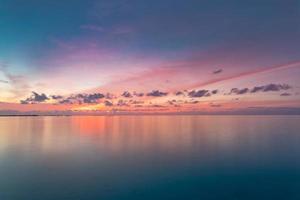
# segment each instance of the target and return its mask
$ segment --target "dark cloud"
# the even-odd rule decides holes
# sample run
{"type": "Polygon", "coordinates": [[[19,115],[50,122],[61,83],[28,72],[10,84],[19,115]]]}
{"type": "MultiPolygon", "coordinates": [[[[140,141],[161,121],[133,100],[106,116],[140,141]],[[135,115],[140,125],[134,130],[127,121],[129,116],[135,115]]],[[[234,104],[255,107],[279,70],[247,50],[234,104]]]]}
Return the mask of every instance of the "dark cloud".
{"type": "Polygon", "coordinates": [[[214,70],[213,73],[214,74],[218,74],[223,72],[223,69],[216,69],[218,70],[214,70]]]}
{"type": "Polygon", "coordinates": [[[166,96],[168,93],[166,92],[162,92],[158,90],[153,90],[152,92],[148,93],[147,92],[147,96],[151,96],[156,97],[166,96]]]}
{"type": "Polygon", "coordinates": [[[256,86],[251,89],[246,88],[240,89],[236,88],[232,88],[229,94],[235,94],[239,95],[249,93],[266,92],[275,91],[288,90],[292,88],[290,85],[286,84],[269,84],[261,86],[256,86]]]}
{"type": "Polygon", "coordinates": [[[180,91],[179,91],[174,94],[177,96],[179,96],[184,95],[184,92],[180,91]]]}
{"type": "Polygon", "coordinates": [[[129,106],[128,102],[123,100],[119,100],[117,103],[117,106],[129,106]]]}
{"type": "MultiPolygon", "coordinates": [[[[105,95],[100,93],[96,93],[92,94],[80,94],[72,95],[58,102],[63,104],[72,103],[79,103],[79,104],[83,103],[90,104],[94,103],[98,103],[100,99],[105,98],[105,95]]],[[[57,99],[62,99],[61,96],[55,96],[57,101],[57,99]]],[[[53,96],[52,97],[54,100],[53,96]]]]}
{"type": "Polygon", "coordinates": [[[284,93],[280,94],[280,96],[291,96],[293,94],[287,93],[284,93]]]}
{"type": "Polygon", "coordinates": [[[100,93],[95,93],[93,94],[84,95],[83,98],[83,102],[86,103],[97,103],[99,99],[101,99],[105,97],[105,95],[100,93]]]}
{"type": "Polygon", "coordinates": [[[51,98],[55,100],[62,99],[63,97],[64,96],[56,95],[52,95],[51,98]]]}
{"type": "Polygon", "coordinates": [[[251,93],[262,92],[277,91],[283,90],[287,90],[293,88],[290,85],[286,84],[269,84],[267,85],[261,86],[257,86],[252,89],[251,92],[251,93]]]}
{"type": "Polygon", "coordinates": [[[23,104],[28,104],[29,102],[25,100],[20,100],[20,103],[23,104]]]}
{"type": "Polygon", "coordinates": [[[144,104],[144,101],[131,100],[130,103],[133,104],[144,104]]]}
{"type": "Polygon", "coordinates": [[[167,101],[168,104],[172,105],[176,105],[177,101],[175,99],[167,101]]]}
{"type": "Polygon", "coordinates": [[[209,94],[210,95],[208,90],[200,90],[196,91],[194,90],[189,92],[188,91],[188,96],[192,98],[197,97],[197,98],[202,97],[203,97],[209,94]]]}
{"type": "Polygon", "coordinates": [[[134,100],[135,101],[130,101],[131,104],[144,104],[144,101],[140,101],[134,100]]]}
{"type": "Polygon", "coordinates": [[[25,100],[21,100],[20,103],[23,104],[27,104],[31,103],[31,104],[35,103],[39,103],[44,102],[47,100],[49,100],[49,98],[43,93],[39,94],[33,91],[31,96],[25,100]]]}
{"type": "Polygon", "coordinates": [[[254,87],[251,91],[251,93],[255,93],[263,90],[264,88],[264,86],[258,86],[254,87]]]}
{"type": "Polygon", "coordinates": [[[105,98],[105,95],[100,93],[94,93],[92,94],[79,94],[71,95],[67,97],[63,98],[65,97],[58,95],[51,95],[52,99],[56,100],[60,100],[57,102],[60,104],[76,104],[76,103],[80,104],[84,103],[88,104],[99,103],[99,100],[105,98]]]}
{"type": "Polygon", "coordinates": [[[109,107],[114,105],[113,104],[113,103],[107,100],[104,102],[104,105],[109,107]]]}
{"type": "Polygon", "coordinates": [[[116,98],[113,94],[109,93],[106,93],[105,98],[108,99],[112,99],[116,98]]]}
{"type": "MultiPolygon", "coordinates": [[[[82,103],[81,99],[76,95],[74,95],[76,96],[72,95],[66,98],[60,99],[62,100],[57,99],[55,100],[59,100],[58,103],[61,104],[71,104],[78,103],[82,103]]],[[[81,96],[80,94],[79,96],[81,96]]]]}
{"type": "Polygon", "coordinates": [[[130,92],[126,91],[125,90],[121,96],[125,97],[126,98],[132,98],[133,97],[130,92]]]}
{"type": "Polygon", "coordinates": [[[271,84],[264,86],[264,87],[263,91],[266,92],[271,91],[275,91],[286,90],[291,89],[291,86],[290,86],[286,84],[271,84]]]}
{"type": "Polygon", "coordinates": [[[73,104],[73,102],[69,99],[64,99],[58,102],[61,104],[73,104]]]}
{"type": "Polygon", "coordinates": [[[213,90],[212,89],[211,94],[217,94],[218,92],[218,90],[213,90]]]}
{"type": "Polygon", "coordinates": [[[204,90],[200,90],[196,91],[198,90],[187,91],[188,96],[192,98],[208,97],[209,97],[218,93],[218,90],[217,89],[209,91],[209,90],[202,89],[204,90]]]}
{"type": "Polygon", "coordinates": [[[248,93],[249,89],[247,88],[240,89],[236,88],[232,88],[229,94],[235,94],[240,95],[248,93]]]}
{"type": "Polygon", "coordinates": [[[139,97],[143,97],[144,95],[144,93],[133,92],[133,95],[139,97]]]}

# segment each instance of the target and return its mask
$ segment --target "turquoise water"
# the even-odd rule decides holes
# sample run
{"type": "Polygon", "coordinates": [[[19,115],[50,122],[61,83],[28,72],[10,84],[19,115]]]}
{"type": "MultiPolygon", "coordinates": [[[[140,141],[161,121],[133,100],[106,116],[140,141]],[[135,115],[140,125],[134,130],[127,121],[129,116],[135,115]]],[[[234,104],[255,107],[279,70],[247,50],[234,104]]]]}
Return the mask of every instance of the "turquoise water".
{"type": "Polygon", "coordinates": [[[149,199],[223,199],[300,199],[300,116],[99,116],[85,117],[0,117],[0,200],[62,200],[149,199]]]}

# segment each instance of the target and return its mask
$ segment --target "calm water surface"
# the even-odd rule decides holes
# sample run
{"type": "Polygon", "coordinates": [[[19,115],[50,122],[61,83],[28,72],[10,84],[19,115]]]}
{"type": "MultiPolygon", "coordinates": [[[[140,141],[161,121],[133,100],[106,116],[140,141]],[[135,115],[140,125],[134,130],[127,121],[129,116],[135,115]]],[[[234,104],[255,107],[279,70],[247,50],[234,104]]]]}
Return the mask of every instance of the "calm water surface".
{"type": "Polygon", "coordinates": [[[0,117],[0,200],[62,200],[151,199],[250,199],[300,199],[300,116],[100,116],[94,117],[0,117]]]}

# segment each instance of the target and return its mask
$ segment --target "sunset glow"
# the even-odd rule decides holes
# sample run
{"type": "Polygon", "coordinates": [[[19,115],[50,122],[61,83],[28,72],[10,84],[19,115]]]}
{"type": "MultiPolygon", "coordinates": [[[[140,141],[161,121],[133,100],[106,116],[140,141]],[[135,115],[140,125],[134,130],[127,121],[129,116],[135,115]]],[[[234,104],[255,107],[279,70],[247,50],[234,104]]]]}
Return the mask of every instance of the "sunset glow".
{"type": "Polygon", "coordinates": [[[138,2],[126,3],[122,1],[77,1],[70,8],[69,3],[47,1],[43,3],[34,0],[27,3],[17,1],[2,1],[0,9],[1,26],[0,41],[0,55],[0,114],[58,114],[145,113],[213,113],[233,112],[240,113],[280,112],[300,112],[300,87],[299,10],[296,2],[282,6],[280,1],[271,5],[255,2],[245,6],[242,2],[221,1],[217,4],[198,1],[187,3],[180,1],[172,2],[172,8],[168,6],[171,2],[167,0],[163,3],[151,2],[138,2]],[[24,19],[24,24],[15,21],[16,17],[24,19]],[[260,4],[261,9],[256,10],[255,4],[260,4]],[[17,13],[14,2],[18,2],[17,13]],[[157,12],[164,8],[167,12],[157,12]]]}

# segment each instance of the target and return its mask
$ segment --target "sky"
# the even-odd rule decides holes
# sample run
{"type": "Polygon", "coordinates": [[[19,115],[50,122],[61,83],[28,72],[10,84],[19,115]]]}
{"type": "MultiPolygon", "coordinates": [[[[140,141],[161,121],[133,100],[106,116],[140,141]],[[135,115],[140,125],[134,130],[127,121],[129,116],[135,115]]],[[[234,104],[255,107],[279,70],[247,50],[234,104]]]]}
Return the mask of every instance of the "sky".
{"type": "Polygon", "coordinates": [[[75,0],[71,1],[49,0],[0,0],[0,114],[41,113],[179,113],[280,113],[289,114],[300,113],[300,0],[295,0],[161,0],[144,1],[138,0],[75,0]]]}

